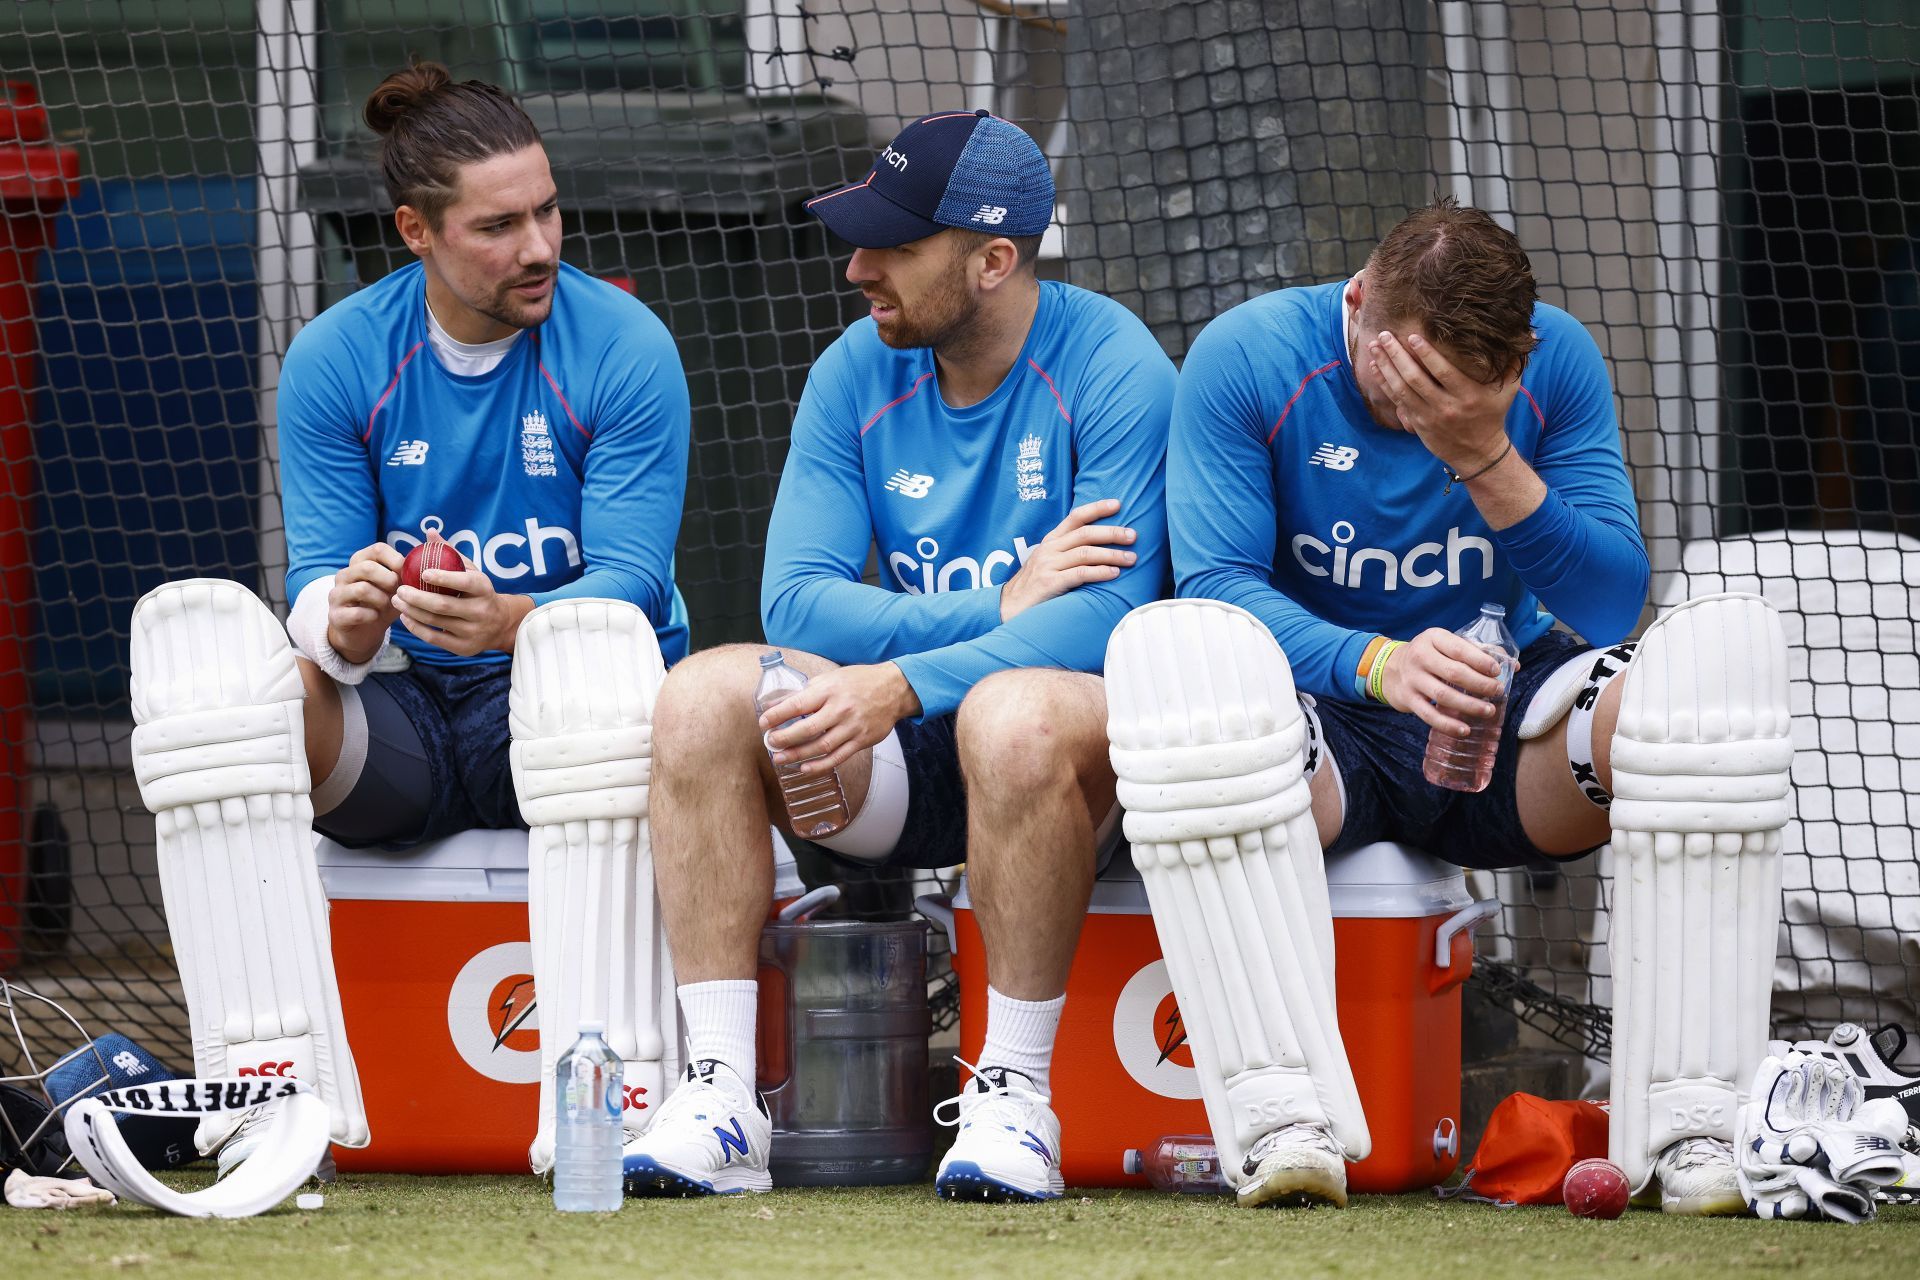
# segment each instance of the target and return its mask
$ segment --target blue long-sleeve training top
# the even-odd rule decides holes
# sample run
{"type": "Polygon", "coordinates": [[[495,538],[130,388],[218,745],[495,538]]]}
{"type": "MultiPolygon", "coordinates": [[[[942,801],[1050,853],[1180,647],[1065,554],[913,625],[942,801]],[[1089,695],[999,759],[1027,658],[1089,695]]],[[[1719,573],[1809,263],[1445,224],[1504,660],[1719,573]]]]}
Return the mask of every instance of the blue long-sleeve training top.
{"type": "Polygon", "coordinates": [[[1109,634],[1128,610],[1163,596],[1169,580],[1164,507],[1164,453],[1176,373],[1143,324],[1114,301],[1075,287],[1044,281],[1027,341],[1002,384],[982,402],[959,410],[943,403],[931,349],[895,350],[883,344],[870,317],[856,322],[815,362],[800,404],[768,534],[761,611],[768,640],[849,665],[896,661],[930,717],[954,711],[974,684],[997,670],[1034,666],[1098,673],[1109,634]],[[1001,588],[1071,508],[1105,498],[1119,499],[1120,512],[1104,522],[1134,528],[1137,562],[1112,580],[1085,585],[1000,621],[1001,588]],[[878,545],[880,586],[861,582],[870,545],[878,545]]]}
{"type": "MultiPolygon", "coordinates": [[[[669,665],[686,654],[686,612],[673,581],[672,560],[685,495],[690,427],[689,393],[676,347],[666,328],[642,302],[569,266],[560,266],[550,317],[516,341],[498,365],[481,376],[457,376],[442,365],[428,344],[424,267],[415,263],[346,298],[309,323],[291,344],[282,370],[278,404],[290,600],[311,582],[344,568],[354,553],[381,540],[407,552],[432,528],[488,574],[499,592],[531,595],[536,605],[564,597],[606,597],[631,602],[647,613],[669,665]]],[[[418,661],[443,666],[507,662],[501,651],[462,658],[419,640],[397,622],[390,635],[418,661]]]]}
{"type": "Polygon", "coordinates": [[[1168,481],[1170,536],[1179,595],[1239,604],[1264,621],[1289,658],[1299,688],[1316,695],[1364,701],[1359,662],[1375,636],[1408,639],[1427,627],[1460,628],[1486,603],[1500,603],[1522,648],[1552,627],[1556,616],[1594,645],[1610,645],[1632,631],[1647,595],[1650,567],[1621,450],[1612,392],[1602,355],[1586,330],[1563,310],[1537,303],[1531,320],[1539,339],[1505,423],[1514,451],[1532,465],[1549,490],[1540,508],[1505,531],[1491,530],[1461,483],[1448,492],[1444,466],[1412,432],[1378,426],[1359,395],[1346,342],[1342,282],[1279,291],[1245,302],[1217,318],[1198,337],[1181,371],[1169,446],[1168,481]]]}

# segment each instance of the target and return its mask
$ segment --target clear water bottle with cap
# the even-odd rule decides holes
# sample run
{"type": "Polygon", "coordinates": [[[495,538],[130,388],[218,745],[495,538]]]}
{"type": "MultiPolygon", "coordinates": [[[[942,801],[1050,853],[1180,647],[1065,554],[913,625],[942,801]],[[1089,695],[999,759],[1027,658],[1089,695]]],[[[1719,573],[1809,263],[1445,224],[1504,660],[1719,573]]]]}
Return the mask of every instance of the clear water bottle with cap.
{"type": "Polygon", "coordinates": [[[1490,783],[1508,704],[1508,693],[1518,661],[1518,647],[1505,622],[1504,606],[1485,603],[1475,621],[1455,633],[1491,654],[1499,664],[1500,691],[1492,700],[1495,714],[1485,719],[1466,719],[1470,732],[1462,738],[1435,727],[1430,733],[1423,766],[1424,778],[1435,785],[1463,792],[1482,792],[1490,783]]]}
{"type": "Polygon", "coordinates": [[[1197,1194],[1225,1194],[1231,1191],[1221,1167],[1215,1143],[1209,1135],[1162,1136],[1150,1150],[1127,1149],[1123,1155],[1123,1171],[1131,1175],[1144,1174],[1155,1189],[1166,1192],[1197,1194]]]}
{"type": "Polygon", "coordinates": [[[559,1060],[556,1075],[556,1138],[553,1196],[556,1209],[567,1212],[612,1212],[622,1207],[623,1063],[603,1039],[604,1023],[583,1020],[579,1038],[559,1060]]]}
{"type": "MultiPolygon", "coordinates": [[[[828,837],[847,827],[851,814],[837,769],[821,774],[802,774],[799,761],[774,766],[794,834],[814,841],[828,837]]],[[[760,657],[761,672],[755,695],[756,715],[764,715],[767,710],[806,686],[807,676],[785,663],[781,651],[771,650],[760,657]]],[[[797,716],[777,727],[783,728],[795,722],[797,716]]]]}

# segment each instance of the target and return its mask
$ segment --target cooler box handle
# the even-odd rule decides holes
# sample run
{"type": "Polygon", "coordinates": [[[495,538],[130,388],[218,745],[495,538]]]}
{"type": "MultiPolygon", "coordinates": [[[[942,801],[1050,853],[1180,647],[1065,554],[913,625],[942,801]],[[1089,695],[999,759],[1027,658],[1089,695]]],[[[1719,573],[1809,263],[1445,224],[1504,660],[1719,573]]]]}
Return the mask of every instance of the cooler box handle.
{"type": "Polygon", "coordinates": [[[1476,901],[1454,913],[1441,923],[1436,933],[1434,957],[1435,975],[1429,984],[1430,990],[1437,992],[1464,981],[1471,969],[1471,947],[1464,948],[1464,966],[1456,966],[1452,953],[1455,936],[1468,933],[1477,925],[1499,913],[1503,904],[1497,898],[1476,901]]]}

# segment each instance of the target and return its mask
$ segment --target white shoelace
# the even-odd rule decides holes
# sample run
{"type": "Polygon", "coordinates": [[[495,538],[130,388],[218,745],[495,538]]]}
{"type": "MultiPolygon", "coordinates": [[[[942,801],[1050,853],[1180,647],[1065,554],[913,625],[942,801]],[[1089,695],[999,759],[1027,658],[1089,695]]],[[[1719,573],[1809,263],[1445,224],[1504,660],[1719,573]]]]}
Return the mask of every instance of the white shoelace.
{"type": "Polygon", "coordinates": [[[1663,1153],[1664,1160],[1676,1172],[1692,1172],[1710,1164],[1724,1165],[1728,1170],[1732,1170],[1733,1156],[1731,1145],[1722,1140],[1705,1137],[1695,1137],[1682,1140],[1663,1153]]]}
{"type": "Polygon", "coordinates": [[[1278,1146],[1310,1146],[1344,1161],[1344,1150],[1335,1140],[1329,1131],[1321,1126],[1307,1123],[1292,1123],[1272,1131],[1258,1139],[1248,1151],[1244,1166],[1250,1171],[1278,1146]]]}
{"type": "MultiPolygon", "coordinates": [[[[993,1084],[978,1067],[955,1055],[955,1061],[972,1073],[970,1079],[957,1095],[937,1104],[933,1113],[936,1123],[952,1128],[978,1120],[993,1120],[1019,1127],[1027,1126],[1032,1110],[1050,1105],[1050,1097],[1025,1086],[1011,1083],[993,1084]]],[[[1000,1069],[1003,1081],[1025,1077],[1008,1069],[1000,1069]]]]}

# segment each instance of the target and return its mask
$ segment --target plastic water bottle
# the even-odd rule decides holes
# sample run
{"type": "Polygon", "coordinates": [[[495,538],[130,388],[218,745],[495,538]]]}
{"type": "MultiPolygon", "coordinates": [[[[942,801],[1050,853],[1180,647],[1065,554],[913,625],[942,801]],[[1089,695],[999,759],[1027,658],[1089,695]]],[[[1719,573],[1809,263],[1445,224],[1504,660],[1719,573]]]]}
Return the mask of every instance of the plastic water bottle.
{"type": "MultiPolygon", "coordinates": [[[[848,825],[851,815],[838,771],[811,775],[801,774],[799,761],[774,766],[794,833],[814,841],[833,835],[848,825]]],[[[785,663],[779,650],[771,650],[760,658],[761,675],[755,694],[756,713],[762,715],[770,708],[807,685],[807,676],[785,663]]],[[[796,722],[788,719],[780,728],[796,722]]]]}
{"type": "Polygon", "coordinates": [[[1430,733],[1423,766],[1424,778],[1435,785],[1463,792],[1481,792],[1490,784],[1508,703],[1508,693],[1518,657],[1518,647],[1506,625],[1504,606],[1484,603],[1477,619],[1455,633],[1496,657],[1500,667],[1500,692],[1492,700],[1495,714],[1486,719],[1467,719],[1471,732],[1462,738],[1435,728],[1430,733]]]}
{"type": "Polygon", "coordinates": [[[557,1125],[553,1191],[555,1208],[564,1212],[612,1212],[622,1208],[623,1063],[603,1039],[604,1025],[597,1021],[582,1021],[579,1038],[558,1061],[555,1093],[557,1125]]]}
{"type": "Polygon", "coordinates": [[[1123,1170],[1130,1175],[1145,1174],[1153,1188],[1165,1192],[1200,1194],[1224,1194],[1231,1191],[1222,1170],[1214,1141],[1209,1135],[1164,1136],[1146,1153],[1136,1149],[1127,1149],[1123,1155],[1123,1170]]]}

